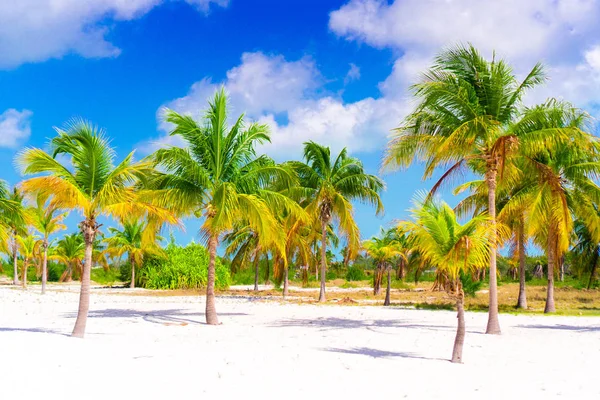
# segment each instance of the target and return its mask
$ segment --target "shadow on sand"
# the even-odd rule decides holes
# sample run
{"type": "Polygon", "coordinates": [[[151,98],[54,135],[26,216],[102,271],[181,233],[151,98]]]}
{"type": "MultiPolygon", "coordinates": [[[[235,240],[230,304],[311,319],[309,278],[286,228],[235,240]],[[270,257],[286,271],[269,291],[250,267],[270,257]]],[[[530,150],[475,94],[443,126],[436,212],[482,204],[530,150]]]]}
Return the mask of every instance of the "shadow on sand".
{"type": "MultiPolygon", "coordinates": [[[[106,309],[102,310],[91,310],[88,315],[89,318],[139,318],[147,322],[165,325],[174,324],[178,325],[197,324],[205,324],[204,319],[205,314],[202,312],[189,312],[179,309],[155,310],[147,311],[143,311],[131,309],[106,309]]],[[[219,316],[245,316],[248,314],[242,313],[218,313],[219,316]]],[[[77,313],[69,313],[64,316],[68,318],[76,318],[77,313]]]]}
{"type": "Polygon", "coordinates": [[[375,358],[391,358],[398,357],[403,358],[420,359],[436,361],[449,361],[441,358],[432,358],[423,356],[413,353],[407,352],[403,352],[387,351],[364,347],[356,347],[348,349],[332,348],[326,348],[322,349],[323,351],[332,352],[355,355],[360,355],[367,356],[375,358]]]}
{"type": "Polygon", "coordinates": [[[56,335],[65,336],[69,337],[70,335],[63,332],[56,331],[51,329],[35,328],[14,328],[0,327],[0,332],[20,332],[41,333],[52,334],[56,335]]]}
{"type": "Polygon", "coordinates": [[[553,330],[559,330],[581,332],[600,332],[600,326],[576,326],[559,324],[557,325],[517,325],[518,328],[532,329],[553,330]]]}

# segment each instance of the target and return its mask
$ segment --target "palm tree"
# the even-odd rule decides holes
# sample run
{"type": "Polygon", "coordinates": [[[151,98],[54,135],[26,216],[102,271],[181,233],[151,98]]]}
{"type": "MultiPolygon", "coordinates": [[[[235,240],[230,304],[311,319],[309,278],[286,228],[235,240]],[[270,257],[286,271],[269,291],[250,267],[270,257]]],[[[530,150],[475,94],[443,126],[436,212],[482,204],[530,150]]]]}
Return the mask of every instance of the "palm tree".
{"type": "Polygon", "coordinates": [[[254,269],[254,291],[258,291],[259,277],[259,271],[260,259],[268,254],[268,249],[264,249],[260,246],[259,241],[258,234],[252,230],[248,225],[242,225],[237,227],[231,232],[225,235],[223,240],[227,245],[225,256],[233,256],[231,264],[231,268],[232,272],[236,272],[248,262],[252,262],[254,269]]]}
{"type": "Polygon", "coordinates": [[[79,337],[84,336],[89,306],[90,278],[93,256],[93,245],[101,225],[98,221],[99,216],[104,215],[122,219],[137,216],[147,216],[175,223],[175,219],[170,212],[153,204],[154,198],[152,191],[138,189],[134,184],[142,177],[151,171],[148,163],[134,163],[132,152],[121,163],[114,165],[115,153],[105,136],[103,131],[83,120],[75,120],[63,129],[56,129],[58,135],[50,142],[52,155],[38,148],[29,148],[19,154],[17,160],[24,174],[44,174],[26,180],[21,184],[24,191],[33,195],[51,199],[49,204],[52,208],[69,210],[78,209],[84,217],[79,226],[84,238],[85,252],[78,313],[72,336],[79,337]],[[56,159],[60,154],[69,158],[70,166],[66,166],[56,159]]]}
{"type": "Polygon", "coordinates": [[[574,230],[576,237],[576,242],[571,251],[572,251],[573,260],[572,265],[580,277],[584,274],[589,274],[587,289],[590,290],[597,276],[598,265],[600,262],[600,240],[594,237],[592,233],[585,223],[580,218],[574,222],[574,230]]]}
{"type": "Polygon", "coordinates": [[[74,233],[72,234],[63,236],[51,250],[49,255],[49,259],[59,262],[65,266],[65,270],[58,281],[62,282],[65,281],[70,282],[73,278],[73,273],[76,269],[78,272],[85,256],[85,244],[81,233],[74,233]]]}
{"type": "Polygon", "coordinates": [[[47,267],[49,240],[50,235],[60,230],[67,229],[63,222],[67,215],[67,213],[56,214],[58,210],[52,206],[46,204],[47,199],[40,197],[36,198],[36,207],[31,208],[32,223],[33,227],[42,235],[42,241],[41,246],[43,251],[42,268],[42,287],[41,292],[45,295],[47,279],[47,267]]]}
{"type": "Polygon", "coordinates": [[[19,247],[17,237],[17,235],[27,235],[28,214],[23,203],[23,196],[16,186],[11,192],[5,182],[0,180],[0,238],[2,242],[3,252],[5,252],[12,258],[13,264],[13,284],[18,286],[18,251],[19,247]]]}
{"type": "MultiPolygon", "coordinates": [[[[538,149],[560,142],[566,142],[579,131],[539,123],[552,121],[555,115],[566,114],[572,111],[556,103],[536,108],[520,114],[522,97],[527,91],[544,82],[546,77],[541,64],[536,64],[521,82],[516,79],[510,66],[503,60],[488,61],[472,45],[456,47],[443,51],[435,60],[434,66],[424,74],[422,80],[411,88],[419,102],[416,108],[405,120],[389,143],[383,164],[386,169],[407,168],[415,158],[425,162],[424,178],[430,177],[439,166],[446,169],[442,176],[432,189],[433,193],[467,168],[484,177],[487,188],[490,224],[496,227],[496,188],[499,180],[508,179],[510,161],[516,159],[523,149],[538,149]]],[[[499,334],[496,255],[497,251],[496,232],[492,230],[490,239],[489,276],[489,312],[486,333],[499,334]]]]}
{"type": "Polygon", "coordinates": [[[351,201],[356,200],[375,206],[378,214],[383,212],[383,206],[379,194],[384,188],[384,182],[376,176],[366,173],[360,160],[349,156],[344,148],[336,157],[332,159],[330,149],[313,142],[307,142],[304,146],[304,156],[305,162],[290,162],[300,178],[300,187],[296,192],[306,205],[305,209],[320,224],[321,244],[321,282],[319,302],[326,302],[325,287],[327,262],[326,258],[327,242],[327,228],[331,222],[336,222],[340,235],[346,239],[349,259],[354,258],[360,246],[359,231],[353,217],[353,208],[351,201]]]}
{"type": "Polygon", "coordinates": [[[458,223],[456,213],[446,204],[435,199],[415,200],[415,206],[412,211],[412,221],[401,222],[399,228],[408,233],[415,247],[431,266],[435,267],[443,278],[443,285],[446,291],[455,297],[458,315],[458,325],[451,362],[461,363],[465,334],[464,301],[464,294],[461,279],[461,275],[472,271],[485,265],[488,261],[491,233],[496,228],[489,223],[490,219],[486,214],[480,214],[462,225],[458,223]]]}
{"type": "Polygon", "coordinates": [[[243,115],[238,117],[232,126],[228,126],[227,97],[222,88],[214,96],[202,121],[195,121],[192,117],[179,114],[171,110],[166,110],[166,121],[174,125],[171,135],[181,136],[187,144],[187,148],[173,147],[159,150],[150,157],[156,167],[164,172],[158,172],[146,183],[163,195],[164,204],[176,210],[182,215],[193,215],[205,220],[200,230],[208,243],[209,258],[206,303],[206,322],[215,326],[218,322],[215,304],[214,284],[215,278],[215,263],[219,241],[222,235],[234,229],[236,224],[245,223],[258,235],[258,242],[262,248],[276,247],[280,253],[284,252],[284,235],[281,227],[271,210],[281,207],[295,210],[299,207],[287,197],[275,190],[271,190],[271,183],[276,181],[291,187],[295,182],[295,177],[289,169],[278,165],[266,156],[256,156],[255,146],[269,141],[268,126],[256,123],[245,125],[243,115]]]}
{"type": "Polygon", "coordinates": [[[106,253],[114,257],[121,257],[126,253],[131,267],[131,279],[130,288],[135,288],[135,269],[142,266],[145,258],[149,256],[160,257],[164,257],[165,253],[157,244],[154,239],[163,240],[159,237],[157,238],[153,235],[145,235],[145,231],[153,228],[148,226],[148,224],[141,221],[131,220],[126,220],[122,223],[123,229],[109,228],[113,236],[105,239],[107,246],[106,253]]]}
{"type": "Polygon", "coordinates": [[[568,249],[572,235],[575,216],[582,218],[587,228],[595,238],[600,238],[600,218],[596,208],[600,201],[600,188],[594,181],[600,174],[600,148],[597,142],[590,139],[588,143],[580,142],[563,146],[552,151],[542,151],[528,159],[533,171],[539,182],[536,188],[523,196],[522,201],[531,204],[531,228],[538,244],[546,249],[548,260],[548,280],[545,313],[555,312],[554,291],[554,277],[556,265],[568,249]]]}
{"type": "Polygon", "coordinates": [[[378,294],[381,281],[381,276],[384,270],[387,270],[387,285],[384,306],[390,306],[391,276],[391,269],[392,263],[396,257],[401,256],[401,250],[398,242],[394,239],[392,235],[387,232],[382,230],[380,237],[374,237],[363,242],[363,247],[369,256],[373,258],[374,262],[376,263],[377,269],[374,281],[374,295],[378,294]]]}
{"type": "Polygon", "coordinates": [[[25,288],[27,287],[27,272],[29,267],[37,265],[35,260],[39,254],[39,247],[42,243],[37,236],[30,234],[26,236],[16,236],[19,251],[21,254],[23,259],[22,262],[22,287],[25,288]]]}

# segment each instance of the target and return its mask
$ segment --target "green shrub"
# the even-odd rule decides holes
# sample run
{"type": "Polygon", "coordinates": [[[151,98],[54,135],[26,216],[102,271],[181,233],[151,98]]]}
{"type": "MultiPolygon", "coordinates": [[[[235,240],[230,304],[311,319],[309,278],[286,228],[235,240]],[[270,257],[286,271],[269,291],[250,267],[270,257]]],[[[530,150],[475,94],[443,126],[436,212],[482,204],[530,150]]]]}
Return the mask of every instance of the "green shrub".
{"type": "Polygon", "coordinates": [[[328,281],[338,279],[338,275],[336,271],[330,270],[326,272],[326,280],[328,281]]]}
{"type": "Polygon", "coordinates": [[[109,268],[107,271],[103,268],[92,268],[91,273],[91,280],[99,284],[104,285],[108,285],[112,286],[116,282],[120,282],[120,270],[113,268],[109,268]]]}
{"type": "MultiPolygon", "coordinates": [[[[207,280],[207,270],[209,258],[208,252],[204,246],[194,243],[190,243],[185,248],[171,243],[166,249],[166,259],[151,259],[146,262],[140,273],[141,286],[150,289],[193,289],[205,287],[207,280]]],[[[224,289],[229,287],[230,283],[230,275],[228,270],[221,262],[217,257],[215,269],[216,270],[215,283],[216,289],[224,289]]]]}
{"type": "Polygon", "coordinates": [[[460,277],[463,286],[463,290],[466,296],[473,297],[475,296],[476,292],[480,290],[484,282],[482,281],[474,281],[471,274],[466,274],[461,272],[460,277]]]}
{"type": "Polygon", "coordinates": [[[48,262],[48,281],[51,282],[57,282],[59,281],[62,274],[64,272],[66,268],[64,265],[54,262],[48,262]]]}
{"type": "Polygon", "coordinates": [[[346,281],[358,281],[365,280],[366,276],[363,268],[355,266],[352,266],[348,268],[348,269],[345,277],[346,281]]]}

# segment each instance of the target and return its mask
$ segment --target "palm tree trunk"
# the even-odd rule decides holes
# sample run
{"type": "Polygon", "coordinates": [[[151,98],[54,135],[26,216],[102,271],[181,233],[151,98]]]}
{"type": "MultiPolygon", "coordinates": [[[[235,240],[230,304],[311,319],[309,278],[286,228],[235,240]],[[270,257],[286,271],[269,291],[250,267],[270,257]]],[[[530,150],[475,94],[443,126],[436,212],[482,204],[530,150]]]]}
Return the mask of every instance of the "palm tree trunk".
{"type": "Polygon", "coordinates": [[[389,268],[388,267],[387,276],[387,282],[386,295],[384,303],[384,306],[388,306],[392,303],[390,301],[391,281],[391,272],[389,268]]]}
{"type": "Polygon", "coordinates": [[[130,288],[133,289],[135,288],[135,263],[133,259],[133,258],[130,259],[131,267],[131,279],[130,288]]]}
{"type": "Polygon", "coordinates": [[[554,291],[554,272],[556,260],[556,243],[554,227],[551,222],[548,227],[548,239],[547,250],[548,266],[547,277],[548,281],[547,290],[547,297],[545,306],[544,313],[551,313],[555,312],[554,291]]]}
{"type": "Polygon", "coordinates": [[[41,294],[45,294],[46,290],[47,278],[47,260],[48,244],[48,240],[46,237],[42,245],[44,250],[43,256],[42,271],[42,283],[41,294]]]}
{"type": "Polygon", "coordinates": [[[325,221],[321,221],[321,278],[320,283],[321,281],[320,289],[319,302],[325,302],[326,300],[325,292],[326,274],[326,231],[327,225],[325,221]]]}
{"type": "Polygon", "coordinates": [[[257,253],[254,258],[254,266],[255,270],[254,283],[254,291],[258,291],[259,277],[259,257],[257,253]]]}
{"type": "Polygon", "coordinates": [[[215,306],[215,271],[216,255],[218,243],[218,238],[216,235],[212,235],[209,239],[208,243],[209,251],[209,261],[207,279],[206,304],[206,323],[210,325],[217,325],[219,324],[215,306]]]}
{"type": "Polygon", "coordinates": [[[22,286],[25,290],[27,287],[27,269],[29,261],[28,257],[23,260],[22,275],[22,280],[21,278],[22,284],[22,286]]]}
{"type": "Polygon", "coordinates": [[[587,289],[590,290],[593,283],[595,279],[596,272],[600,254],[597,248],[596,251],[594,255],[594,260],[592,265],[592,269],[590,275],[590,277],[588,282],[587,289]]]}
{"type": "Polygon", "coordinates": [[[288,276],[289,270],[287,265],[285,266],[284,267],[283,285],[284,283],[283,291],[283,295],[284,301],[288,295],[288,288],[289,290],[288,284],[289,284],[288,280],[288,276]]]}
{"type": "Polygon", "coordinates": [[[519,278],[519,293],[518,297],[517,308],[522,309],[527,309],[526,286],[526,273],[525,269],[526,265],[525,233],[524,220],[522,215],[518,227],[518,236],[519,278]]]}
{"type": "Polygon", "coordinates": [[[457,331],[455,339],[451,362],[454,363],[462,363],[462,355],[465,336],[465,327],[464,304],[464,295],[461,288],[459,284],[460,289],[456,299],[458,324],[457,325],[457,331]]]}
{"type": "Polygon", "coordinates": [[[271,282],[269,281],[270,275],[270,263],[268,253],[265,254],[266,264],[265,283],[266,284],[268,285],[271,282]]]}
{"type": "Polygon", "coordinates": [[[492,234],[490,252],[489,295],[489,308],[486,334],[501,334],[498,315],[497,271],[496,258],[497,253],[496,244],[496,184],[497,171],[495,164],[488,166],[488,170],[485,177],[488,188],[488,211],[491,223],[494,228],[492,234]]]}
{"type": "Polygon", "coordinates": [[[18,275],[18,255],[16,241],[16,237],[13,237],[15,240],[13,244],[13,267],[14,271],[13,282],[14,286],[19,284],[18,275]]]}
{"type": "Polygon", "coordinates": [[[87,320],[89,308],[90,286],[91,271],[93,251],[93,243],[97,230],[97,226],[94,219],[85,221],[81,224],[85,245],[85,255],[83,268],[83,272],[81,278],[81,286],[78,312],[76,322],[71,336],[81,338],[83,338],[85,334],[87,320]]]}

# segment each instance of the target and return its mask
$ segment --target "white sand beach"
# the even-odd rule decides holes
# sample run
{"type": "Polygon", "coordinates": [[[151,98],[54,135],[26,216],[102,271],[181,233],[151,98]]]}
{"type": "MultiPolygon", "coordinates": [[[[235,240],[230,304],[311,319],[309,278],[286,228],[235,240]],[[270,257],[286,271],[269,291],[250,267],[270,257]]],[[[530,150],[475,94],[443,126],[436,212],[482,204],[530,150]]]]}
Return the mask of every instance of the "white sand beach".
{"type": "Polygon", "coordinates": [[[414,310],[378,307],[301,305],[247,298],[217,298],[221,326],[204,325],[204,297],[158,297],[125,295],[123,291],[93,290],[86,339],[69,338],[76,314],[78,297],[76,285],[68,292],[52,289],[43,297],[36,286],[24,290],[0,286],[0,339],[2,346],[0,369],[0,398],[96,399],[277,398],[345,398],[485,399],[585,399],[600,398],[600,386],[595,378],[600,370],[600,319],[587,317],[501,315],[502,336],[484,335],[486,313],[467,313],[467,333],[462,366],[448,363],[454,340],[456,317],[454,312],[414,310]]]}

